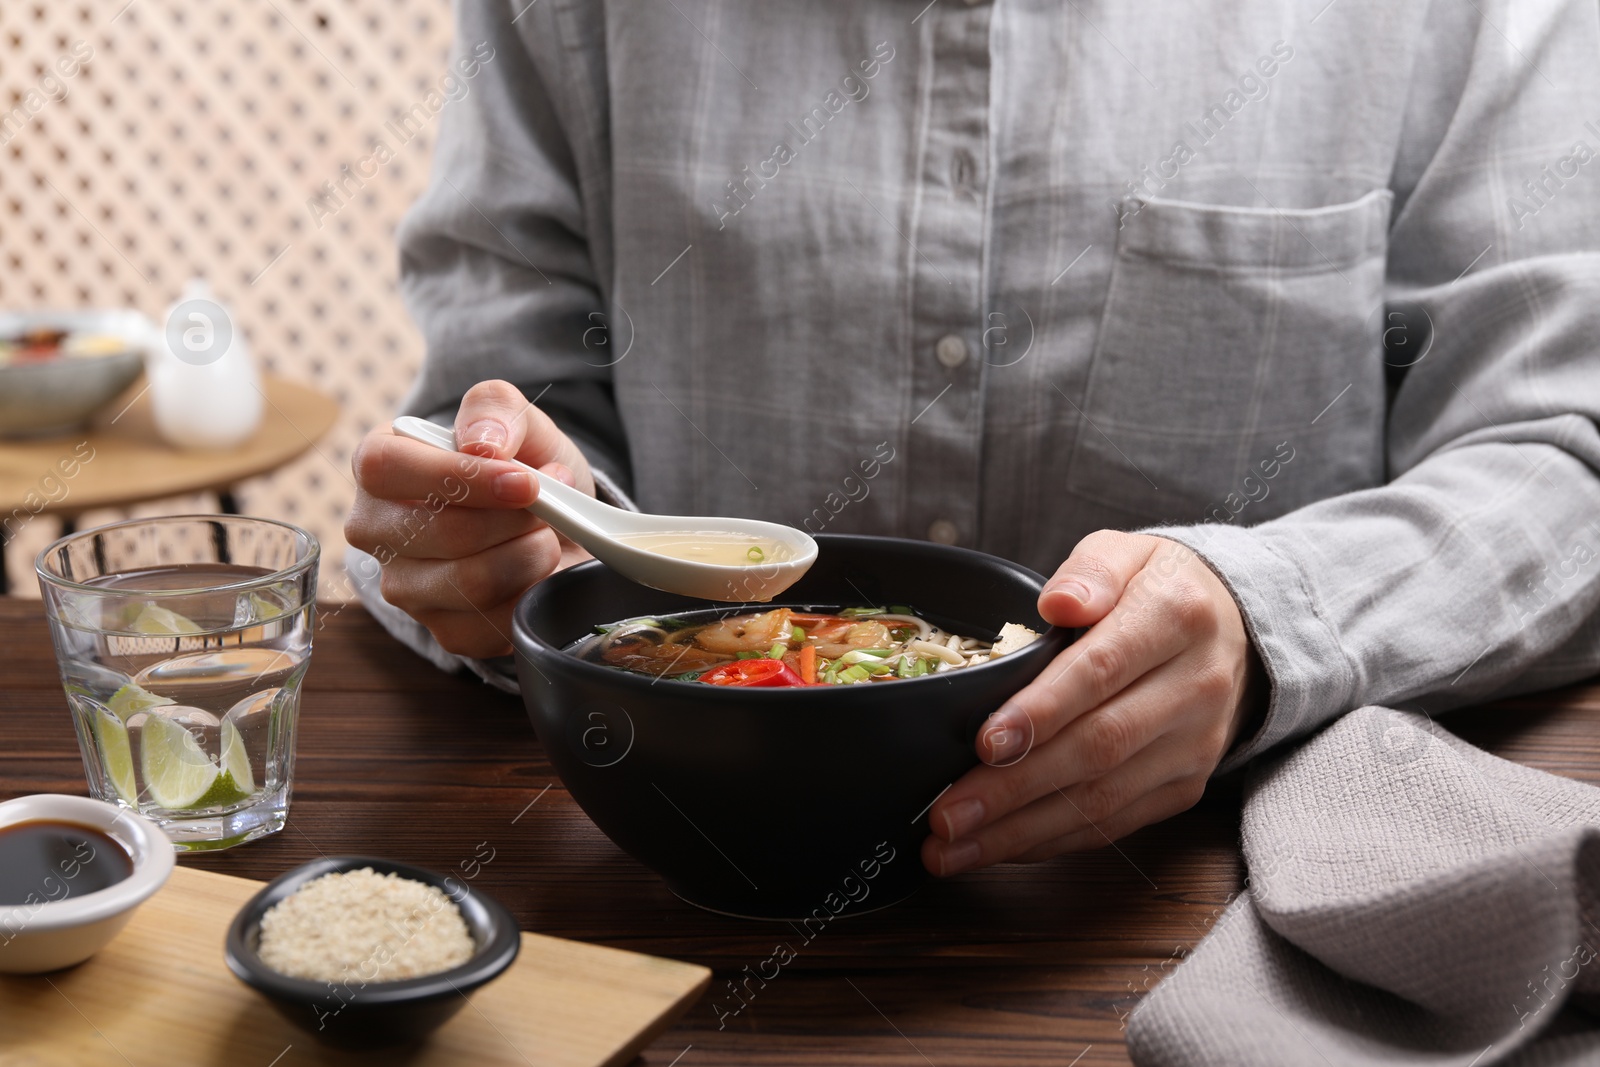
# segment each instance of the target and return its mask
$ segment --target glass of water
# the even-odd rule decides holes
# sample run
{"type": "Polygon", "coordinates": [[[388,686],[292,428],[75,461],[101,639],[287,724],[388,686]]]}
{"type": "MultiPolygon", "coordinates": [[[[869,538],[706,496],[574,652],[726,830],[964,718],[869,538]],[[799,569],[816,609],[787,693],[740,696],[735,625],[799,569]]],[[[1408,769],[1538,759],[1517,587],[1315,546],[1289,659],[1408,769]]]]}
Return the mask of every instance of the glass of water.
{"type": "Polygon", "coordinates": [[[137,810],[162,825],[179,850],[222,849],[275,832],[284,826],[290,792],[300,687],[309,662],[319,546],[312,534],[291,525],[264,519],[218,515],[154,518],[111,524],[65,537],[42,551],[35,565],[92,796],[137,810]]]}

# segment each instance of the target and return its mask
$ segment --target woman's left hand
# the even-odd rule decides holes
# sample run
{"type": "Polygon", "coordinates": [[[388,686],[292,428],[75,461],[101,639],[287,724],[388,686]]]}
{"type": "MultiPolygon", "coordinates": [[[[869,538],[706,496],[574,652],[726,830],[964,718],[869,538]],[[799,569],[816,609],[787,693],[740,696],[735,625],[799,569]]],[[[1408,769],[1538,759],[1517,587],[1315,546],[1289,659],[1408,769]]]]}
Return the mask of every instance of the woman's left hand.
{"type": "Polygon", "coordinates": [[[1186,546],[1154,536],[1101,531],[1083,538],[1040,595],[1039,612],[1050,624],[1090,629],[984,723],[976,743],[983,764],[967,773],[932,805],[922,860],[931,873],[946,876],[1000,861],[1033,862],[1067,852],[1096,847],[1193,806],[1240,728],[1266,700],[1266,682],[1236,605],[1222,581],[1186,546]]]}

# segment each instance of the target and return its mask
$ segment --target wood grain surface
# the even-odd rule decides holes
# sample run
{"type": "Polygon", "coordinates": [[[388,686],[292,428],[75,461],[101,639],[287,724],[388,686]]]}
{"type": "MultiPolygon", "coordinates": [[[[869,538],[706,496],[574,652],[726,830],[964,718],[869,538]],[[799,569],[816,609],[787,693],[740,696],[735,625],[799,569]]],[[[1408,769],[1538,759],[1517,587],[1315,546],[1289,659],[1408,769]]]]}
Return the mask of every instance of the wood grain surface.
{"type": "Polygon", "coordinates": [[[82,965],[49,976],[0,976],[0,1018],[6,1019],[0,1062],[42,1067],[116,1067],[126,1063],[220,1067],[269,1063],[329,1067],[353,1062],[421,1067],[517,1067],[532,1062],[544,1067],[621,1067],[635,1059],[637,1051],[699,998],[711,974],[701,967],[524,931],[519,956],[506,972],[471,996],[464,1007],[419,1046],[355,1056],[320,1044],[229,973],[220,947],[236,913],[264,883],[181,866],[108,946],[82,965]]]}
{"type": "MultiPolygon", "coordinates": [[[[1199,940],[1241,885],[1238,783],[1219,781],[1196,809],[1099,850],[1032,866],[1004,866],[934,883],[894,908],[830,926],[807,944],[787,926],[719,917],[682,904],[651,874],[604,838],[569,798],[546,761],[519,702],[471,680],[443,675],[393,642],[357,605],[324,608],[303,703],[294,795],[288,828],[274,837],[223,853],[182,858],[183,864],[265,880],[318,855],[367,851],[449,872],[493,849],[475,882],[514,910],[524,929],[703,964],[717,972],[705,997],[645,1051],[644,1062],[658,1067],[769,1064],[927,1065],[1123,1065],[1125,1015],[1199,940]],[[727,982],[770,957],[781,942],[796,956],[737,1013],[727,982]]],[[[82,767],[38,602],[0,600],[0,797],[36,792],[85,793],[82,767]]],[[[1445,726],[1509,759],[1600,785],[1600,686],[1591,685],[1452,714],[1445,726]]]]}

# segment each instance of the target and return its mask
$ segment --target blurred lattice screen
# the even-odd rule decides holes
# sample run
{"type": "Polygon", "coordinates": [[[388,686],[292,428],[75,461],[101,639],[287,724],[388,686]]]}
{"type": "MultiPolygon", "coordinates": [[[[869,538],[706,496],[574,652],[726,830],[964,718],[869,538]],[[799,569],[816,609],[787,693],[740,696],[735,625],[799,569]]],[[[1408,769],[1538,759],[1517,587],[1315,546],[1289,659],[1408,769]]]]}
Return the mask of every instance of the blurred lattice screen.
{"type": "MultiPolygon", "coordinates": [[[[93,3],[0,1],[0,104],[26,122],[0,122],[0,308],[132,305],[158,320],[188,278],[203,275],[233,311],[263,370],[313,385],[340,401],[341,419],[315,450],[277,472],[239,485],[241,511],[293,521],[315,532],[325,547],[323,593],[340,596],[345,585],[331,581],[343,551],[342,522],[352,494],[348,457],[364,431],[391,415],[420,358],[421,343],[398,298],[393,233],[400,216],[425,184],[438,115],[403,145],[384,124],[425,101],[444,75],[451,27],[447,0],[97,0],[93,3]],[[370,155],[379,139],[395,154],[341,204],[327,198],[315,214],[307,202],[370,155]],[[71,78],[59,74],[89,50],[89,57],[71,78]]],[[[57,522],[43,516],[29,525],[6,552],[16,593],[36,595],[31,558],[59,532],[57,522]]],[[[95,511],[81,517],[84,527],[131,515],[217,510],[214,497],[168,499],[130,512],[95,511]]]]}

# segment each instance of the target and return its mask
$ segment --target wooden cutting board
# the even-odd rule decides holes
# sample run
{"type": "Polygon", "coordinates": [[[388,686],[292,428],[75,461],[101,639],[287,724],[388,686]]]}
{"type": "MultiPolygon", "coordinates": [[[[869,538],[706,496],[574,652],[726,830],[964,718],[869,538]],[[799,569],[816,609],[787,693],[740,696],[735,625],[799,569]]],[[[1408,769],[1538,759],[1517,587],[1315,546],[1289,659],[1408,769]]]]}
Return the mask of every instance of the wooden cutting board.
{"type": "Polygon", "coordinates": [[[354,1054],[327,1048],[282,1018],[270,1004],[234,977],[222,958],[225,933],[236,912],[264,883],[179,866],[163,889],[138,909],[128,926],[101,952],[77,968],[42,976],[0,976],[0,1067],[300,1067],[327,1064],[391,1064],[490,1067],[610,1067],[625,1064],[688,1009],[708,986],[711,972],[705,967],[525,932],[519,957],[508,971],[472,995],[468,1004],[416,1050],[382,1050],[354,1054]]]}

